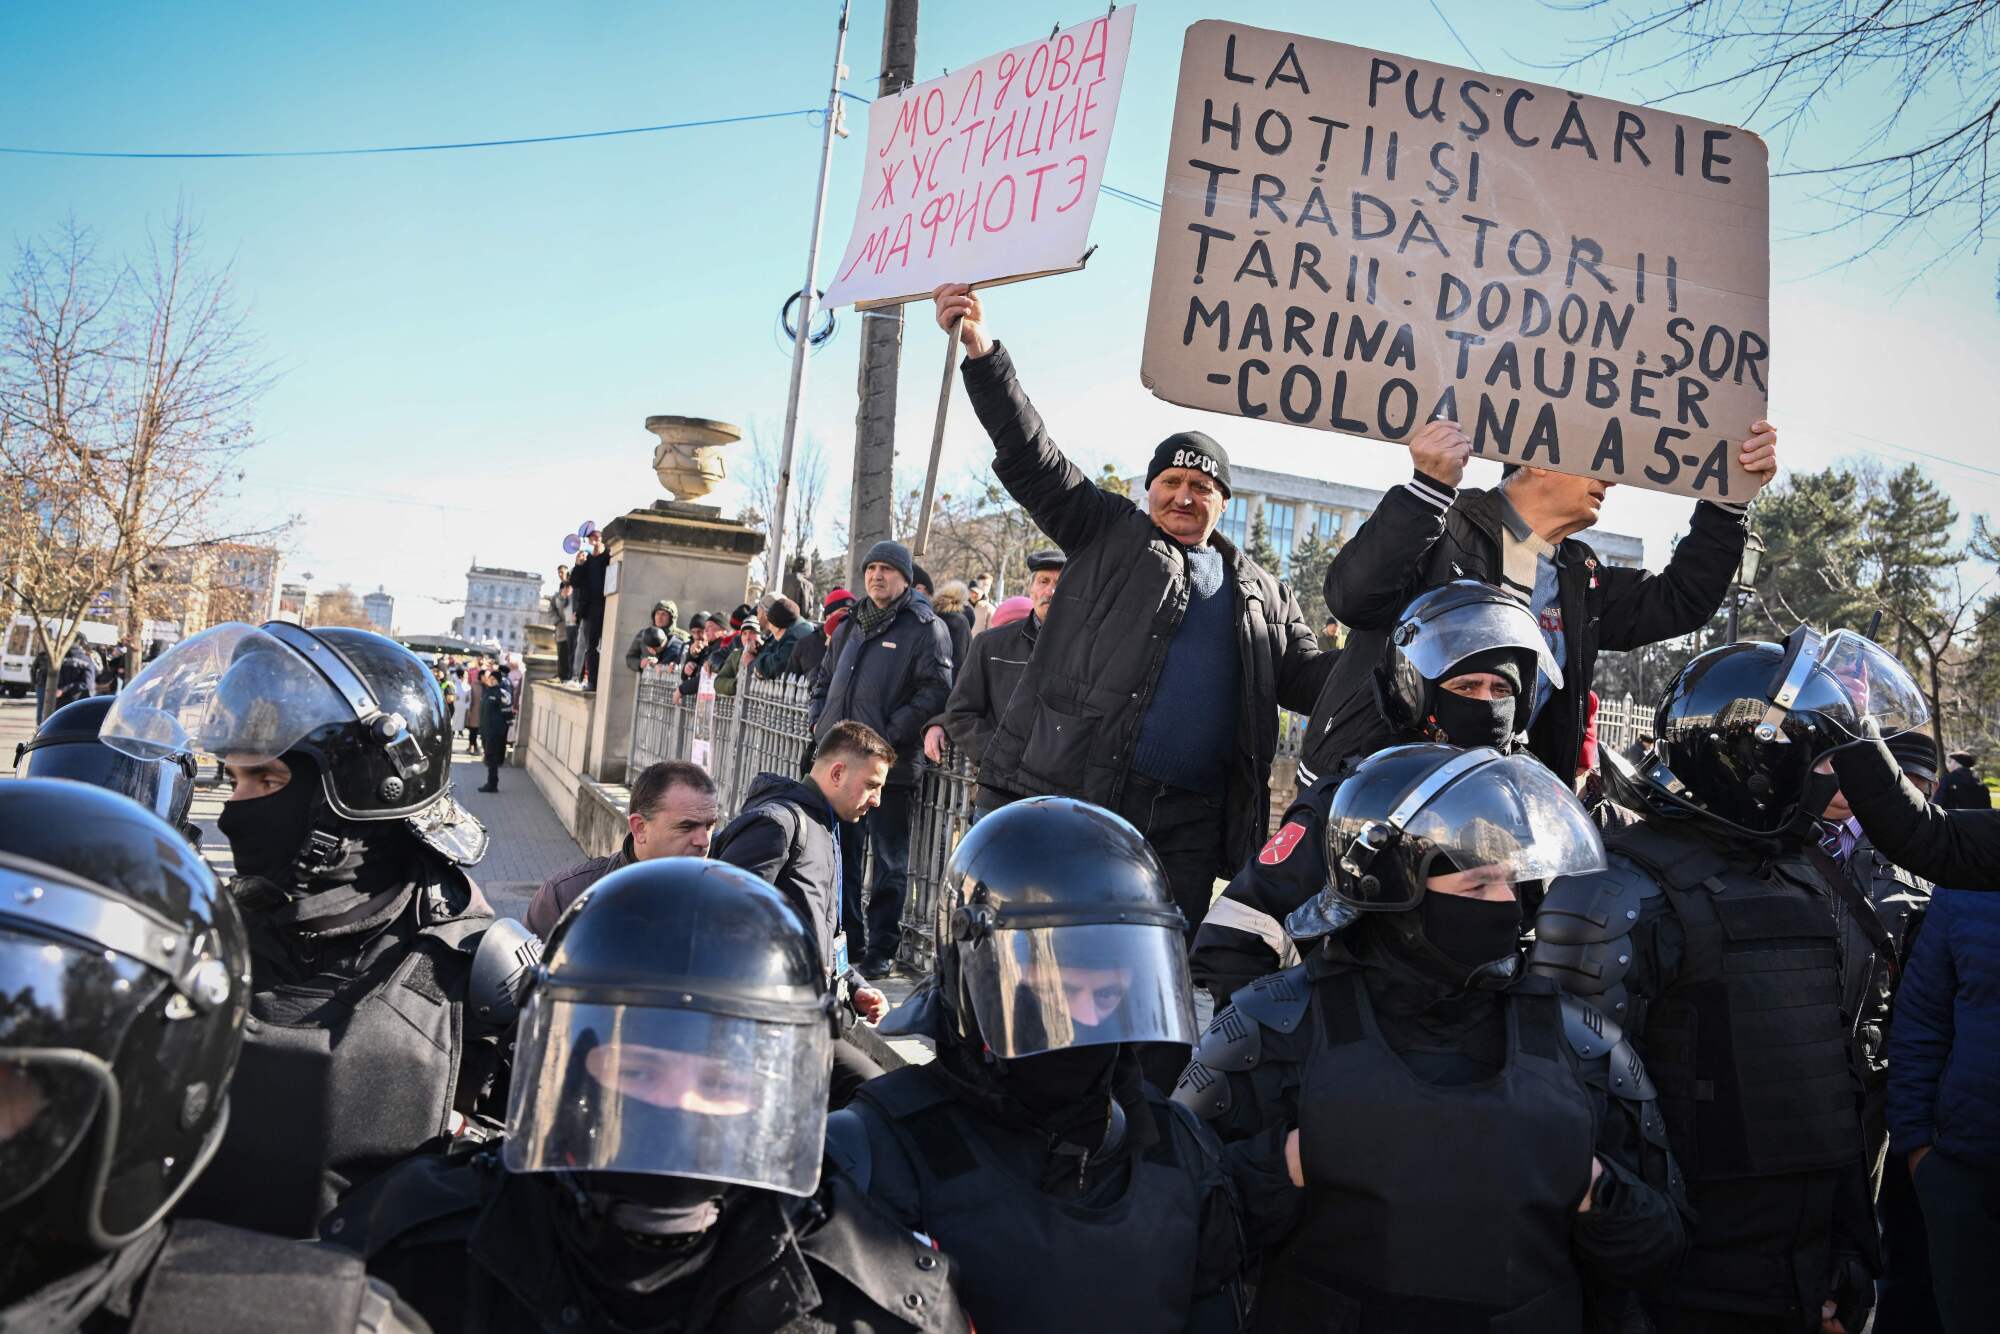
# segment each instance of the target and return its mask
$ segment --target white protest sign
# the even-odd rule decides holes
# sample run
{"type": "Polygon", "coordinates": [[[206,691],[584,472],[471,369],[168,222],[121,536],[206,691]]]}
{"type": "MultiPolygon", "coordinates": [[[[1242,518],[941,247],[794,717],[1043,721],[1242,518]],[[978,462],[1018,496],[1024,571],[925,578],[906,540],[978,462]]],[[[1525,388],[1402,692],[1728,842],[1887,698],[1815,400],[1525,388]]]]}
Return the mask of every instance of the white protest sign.
{"type": "Polygon", "coordinates": [[[926,296],[944,281],[988,284],[1075,270],[1082,267],[1130,45],[1134,7],[1127,6],[1037,42],[1019,46],[871,104],[864,180],[852,233],[823,303],[827,307],[895,304],[926,296]]]}

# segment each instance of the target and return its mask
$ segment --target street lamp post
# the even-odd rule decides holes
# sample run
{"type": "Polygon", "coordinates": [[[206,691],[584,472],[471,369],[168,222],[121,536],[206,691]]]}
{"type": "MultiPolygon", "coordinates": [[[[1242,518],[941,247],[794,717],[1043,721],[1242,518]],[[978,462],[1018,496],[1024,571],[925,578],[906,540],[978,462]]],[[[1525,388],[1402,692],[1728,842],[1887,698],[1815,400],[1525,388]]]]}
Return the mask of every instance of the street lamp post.
{"type": "Polygon", "coordinates": [[[1744,595],[1752,592],[1765,550],[1764,541],[1758,533],[1753,531],[1748,534],[1730,592],[1727,628],[1727,643],[1738,642],[1740,609],[1744,595]]]}

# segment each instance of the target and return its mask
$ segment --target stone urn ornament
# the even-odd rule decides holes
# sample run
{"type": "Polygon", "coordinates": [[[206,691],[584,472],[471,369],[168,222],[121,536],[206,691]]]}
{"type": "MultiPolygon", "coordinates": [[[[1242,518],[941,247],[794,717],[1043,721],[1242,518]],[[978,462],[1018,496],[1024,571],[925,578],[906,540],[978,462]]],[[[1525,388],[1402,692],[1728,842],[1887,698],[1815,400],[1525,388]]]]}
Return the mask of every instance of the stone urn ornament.
{"type": "Polygon", "coordinates": [[[725,422],[682,416],[656,415],[647,417],[645,427],[660,439],[653,457],[653,467],[662,486],[676,499],[687,503],[705,497],[727,478],[723,448],[741,440],[741,428],[725,422]]]}

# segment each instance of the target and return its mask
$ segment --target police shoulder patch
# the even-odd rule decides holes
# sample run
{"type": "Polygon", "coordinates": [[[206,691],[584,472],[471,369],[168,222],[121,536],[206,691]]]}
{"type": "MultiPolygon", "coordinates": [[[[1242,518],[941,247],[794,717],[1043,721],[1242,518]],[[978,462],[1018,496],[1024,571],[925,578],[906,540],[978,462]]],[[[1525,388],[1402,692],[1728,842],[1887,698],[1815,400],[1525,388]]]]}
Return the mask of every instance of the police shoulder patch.
{"type": "Polygon", "coordinates": [[[1271,838],[1260,852],[1257,859],[1261,865],[1276,866],[1286,861],[1305,836],[1307,831],[1304,825],[1296,821],[1288,821],[1271,838]]]}

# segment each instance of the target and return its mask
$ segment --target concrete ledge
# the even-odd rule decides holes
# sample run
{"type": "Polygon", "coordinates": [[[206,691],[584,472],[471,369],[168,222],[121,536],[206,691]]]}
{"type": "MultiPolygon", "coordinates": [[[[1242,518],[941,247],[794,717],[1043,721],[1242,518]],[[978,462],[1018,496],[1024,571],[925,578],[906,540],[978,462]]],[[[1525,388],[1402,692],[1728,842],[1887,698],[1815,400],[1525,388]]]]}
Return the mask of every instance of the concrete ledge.
{"type": "Polygon", "coordinates": [[[586,777],[579,780],[575,796],[572,835],[588,857],[606,856],[620,848],[629,830],[627,815],[630,790],[622,785],[601,784],[586,777]]]}

